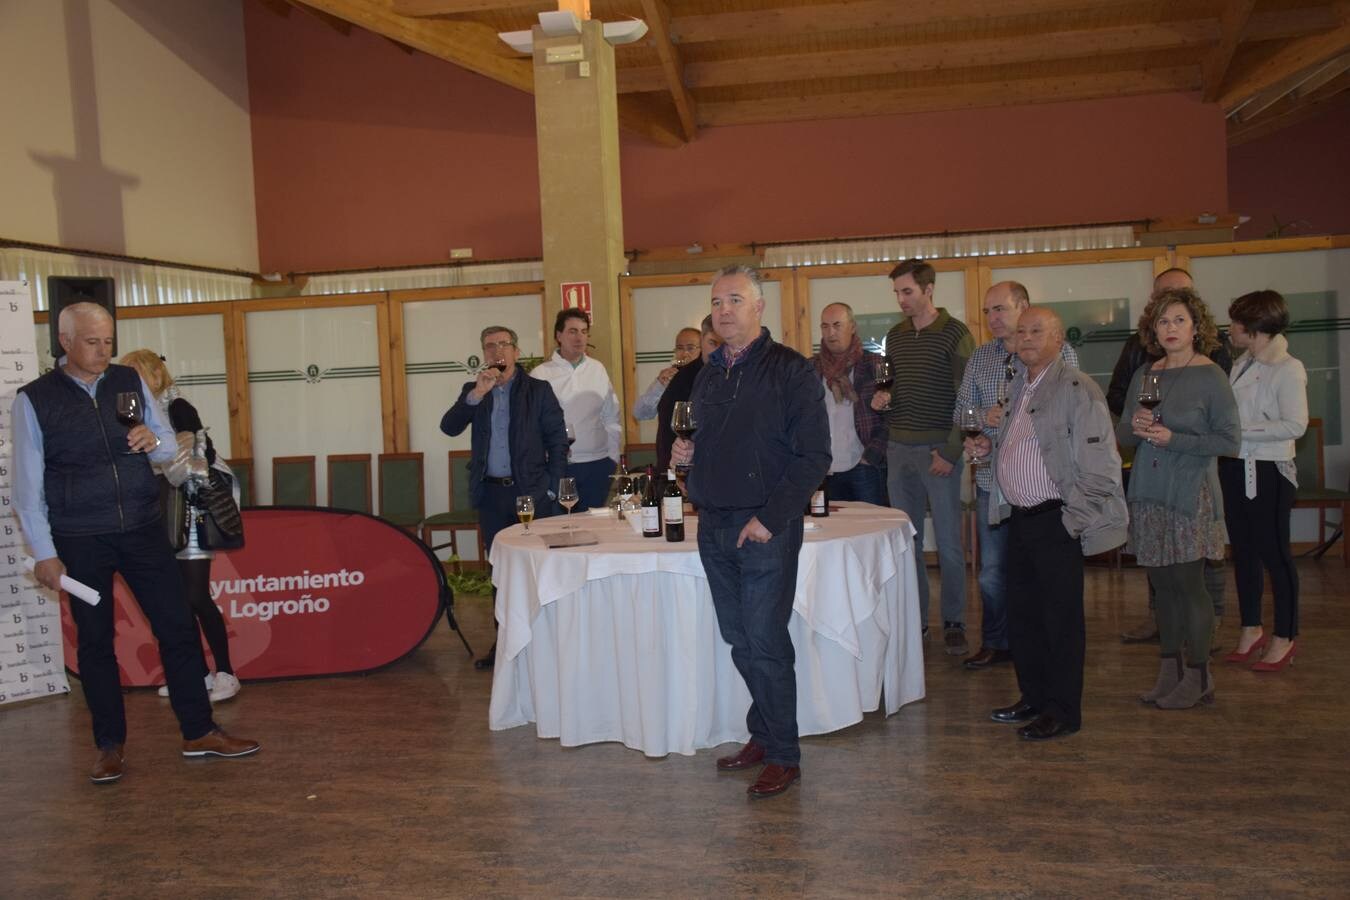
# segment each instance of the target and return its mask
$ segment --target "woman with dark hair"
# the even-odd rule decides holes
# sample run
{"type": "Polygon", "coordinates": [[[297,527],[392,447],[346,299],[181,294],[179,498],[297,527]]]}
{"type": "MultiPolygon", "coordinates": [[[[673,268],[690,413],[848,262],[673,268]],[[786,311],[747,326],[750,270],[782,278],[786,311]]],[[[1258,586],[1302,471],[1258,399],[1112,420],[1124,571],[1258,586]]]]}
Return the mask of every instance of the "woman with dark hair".
{"type": "Polygon", "coordinates": [[[1295,442],[1307,429],[1307,376],[1303,364],[1288,353],[1288,341],[1283,335],[1290,318],[1282,295],[1268,289],[1241,296],[1229,306],[1230,334],[1234,347],[1245,352],[1235,361],[1230,379],[1240,413],[1242,442],[1239,453],[1221,458],[1218,463],[1243,626],[1237,648],[1224,659],[1231,663],[1246,663],[1265,650],[1264,658],[1252,665],[1253,671],[1278,672],[1295,659],[1298,628],[1298,581],[1290,545],[1290,519],[1296,491],[1295,442]],[[1268,640],[1262,626],[1263,569],[1270,577],[1274,610],[1274,638],[1268,640]]]}
{"type": "Polygon", "coordinates": [[[1140,336],[1149,355],[1161,357],[1138,368],[1132,379],[1116,434],[1121,446],[1136,447],[1128,491],[1130,510],[1129,546],[1155,589],[1161,651],[1159,675],[1153,688],[1139,699],[1166,709],[1180,709],[1214,701],[1214,687],[1208,666],[1214,611],[1204,580],[1205,559],[1223,559],[1226,541],[1222,497],[1217,474],[1216,457],[1233,455],[1239,450],[1241,433],[1236,402],[1224,372],[1206,356],[1218,345],[1217,327],[1202,299],[1190,288],[1162,290],[1151,299],[1140,321],[1140,336]],[[1158,382],[1156,394],[1146,398],[1153,409],[1140,405],[1141,389],[1150,375],[1158,382]]]}
{"type": "MultiPolygon", "coordinates": [[[[217,672],[206,675],[206,684],[211,702],[221,702],[237,695],[241,687],[232,667],[224,618],[210,596],[210,570],[213,552],[198,546],[196,527],[188,526],[188,543],[177,555],[187,601],[210,648],[217,672]]],[[[192,448],[204,459],[206,466],[224,467],[224,462],[218,458],[196,409],[180,396],[162,357],[147,348],[125,354],[120,362],[136,369],[154,394],[154,398],[164,410],[181,446],[192,448]]],[[[169,696],[166,686],[160,688],[160,696],[169,696]]]]}

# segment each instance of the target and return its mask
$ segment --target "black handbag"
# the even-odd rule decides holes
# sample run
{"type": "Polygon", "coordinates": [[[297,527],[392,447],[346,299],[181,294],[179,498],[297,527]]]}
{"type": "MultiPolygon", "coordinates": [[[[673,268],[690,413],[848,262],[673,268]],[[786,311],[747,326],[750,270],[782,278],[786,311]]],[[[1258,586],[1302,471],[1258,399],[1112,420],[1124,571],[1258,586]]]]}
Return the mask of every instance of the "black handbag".
{"type": "Polygon", "coordinates": [[[186,493],[183,488],[173,486],[164,478],[160,476],[160,504],[169,544],[174,551],[178,551],[187,546],[188,540],[189,514],[186,493]]]}
{"type": "Polygon", "coordinates": [[[209,481],[197,488],[195,501],[198,511],[197,525],[198,544],[202,549],[227,551],[242,548],[245,542],[242,517],[233,496],[232,477],[212,467],[209,471],[209,481]]]}

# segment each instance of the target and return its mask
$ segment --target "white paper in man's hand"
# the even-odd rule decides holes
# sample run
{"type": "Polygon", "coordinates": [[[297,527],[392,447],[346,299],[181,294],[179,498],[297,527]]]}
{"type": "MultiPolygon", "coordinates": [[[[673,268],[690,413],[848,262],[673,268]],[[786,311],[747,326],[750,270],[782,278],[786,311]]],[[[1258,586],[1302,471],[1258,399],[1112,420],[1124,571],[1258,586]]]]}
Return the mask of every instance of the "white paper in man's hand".
{"type": "MultiPolygon", "coordinates": [[[[92,606],[97,606],[101,598],[99,592],[63,573],[60,580],[61,588],[69,594],[78,598],[92,606]]],[[[36,564],[32,557],[24,556],[23,563],[27,571],[33,572],[36,564]]]]}

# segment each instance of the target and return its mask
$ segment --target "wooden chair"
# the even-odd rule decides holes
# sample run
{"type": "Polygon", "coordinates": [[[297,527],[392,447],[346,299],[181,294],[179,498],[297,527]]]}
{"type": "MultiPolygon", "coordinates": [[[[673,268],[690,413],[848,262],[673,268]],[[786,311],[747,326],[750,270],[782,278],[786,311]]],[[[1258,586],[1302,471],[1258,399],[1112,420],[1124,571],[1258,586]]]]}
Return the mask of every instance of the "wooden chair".
{"type": "Polygon", "coordinates": [[[308,456],[274,457],[272,461],[272,504],[280,506],[316,506],[315,455],[308,456]]]}
{"type": "Polygon", "coordinates": [[[472,530],[475,534],[478,562],[474,565],[478,568],[486,568],[483,548],[482,535],[477,513],[472,507],[468,483],[468,466],[471,450],[448,451],[448,503],[449,511],[429,517],[420,524],[422,541],[434,550],[449,547],[454,555],[458,555],[455,536],[457,531],[472,530]],[[433,543],[433,533],[440,531],[446,532],[451,537],[447,543],[438,545],[433,543]]]}
{"type": "Polygon", "coordinates": [[[240,490],[240,506],[250,506],[254,504],[253,458],[237,458],[224,460],[234,474],[240,490]]]}
{"type": "Polygon", "coordinates": [[[1350,540],[1344,536],[1347,513],[1350,509],[1350,491],[1325,488],[1324,435],[1323,419],[1310,417],[1305,433],[1296,443],[1296,466],[1299,485],[1296,494],[1294,508],[1316,508],[1318,512],[1318,545],[1309,554],[1318,559],[1338,540],[1342,541],[1343,566],[1350,567],[1350,540]],[[1326,515],[1327,509],[1340,510],[1341,518],[1334,532],[1328,539],[1326,515]]]}
{"type": "Polygon", "coordinates": [[[424,518],[424,486],[423,453],[387,453],[378,455],[379,491],[379,517],[414,533],[424,518]]]}
{"type": "Polygon", "coordinates": [[[371,465],[371,453],[328,455],[327,460],[327,505],[331,508],[368,513],[372,512],[371,465]]]}

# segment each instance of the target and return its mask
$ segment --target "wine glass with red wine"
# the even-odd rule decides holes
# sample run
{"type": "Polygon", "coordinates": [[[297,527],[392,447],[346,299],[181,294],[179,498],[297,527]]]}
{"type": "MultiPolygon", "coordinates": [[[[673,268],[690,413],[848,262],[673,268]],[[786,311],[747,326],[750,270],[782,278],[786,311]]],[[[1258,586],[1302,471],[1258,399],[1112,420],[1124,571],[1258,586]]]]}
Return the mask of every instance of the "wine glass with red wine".
{"type": "Polygon", "coordinates": [[[877,389],[881,391],[890,392],[894,382],[894,374],[889,360],[882,358],[874,361],[873,366],[873,379],[877,389]]]}
{"type": "MultiPolygon", "coordinates": [[[[142,398],[140,392],[121,392],[116,395],[115,402],[115,414],[118,421],[130,430],[143,422],[142,398]]],[[[124,453],[130,454],[135,451],[125,450],[124,453]]]]}
{"type": "MultiPolygon", "coordinates": [[[[691,440],[697,429],[697,424],[694,409],[694,404],[690,401],[676,401],[672,410],[671,428],[676,435],[687,440],[691,440]]],[[[687,474],[690,468],[689,464],[677,464],[675,467],[677,474],[687,474]]]]}
{"type": "MultiPolygon", "coordinates": [[[[978,407],[974,406],[964,406],[959,416],[959,426],[966,437],[973,439],[979,437],[983,432],[983,418],[978,407]]],[[[967,460],[973,465],[980,465],[983,458],[970,453],[967,460]]]]}
{"type": "Polygon", "coordinates": [[[1153,372],[1146,372],[1143,377],[1139,394],[1137,400],[1138,404],[1149,411],[1155,422],[1161,419],[1155,408],[1162,402],[1161,381],[1160,374],[1153,372]]]}

